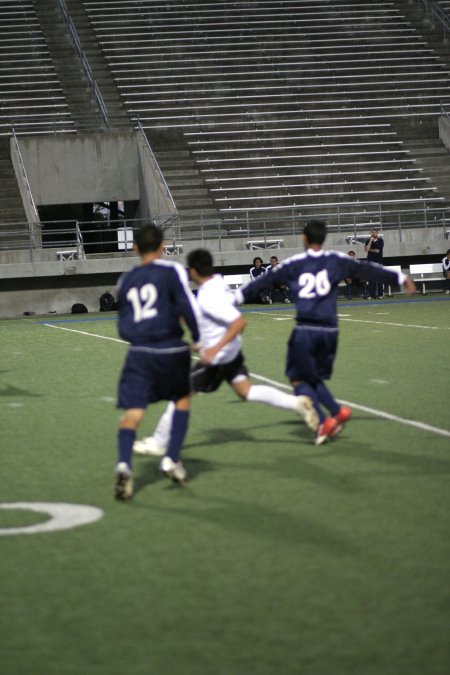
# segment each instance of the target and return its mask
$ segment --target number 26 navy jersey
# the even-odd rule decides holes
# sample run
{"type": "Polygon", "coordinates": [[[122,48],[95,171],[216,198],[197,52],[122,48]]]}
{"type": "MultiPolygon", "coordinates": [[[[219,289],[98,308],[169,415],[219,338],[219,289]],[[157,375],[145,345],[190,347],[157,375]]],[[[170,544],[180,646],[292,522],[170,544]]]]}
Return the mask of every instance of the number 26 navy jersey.
{"type": "Polygon", "coordinates": [[[287,285],[296,308],[298,323],[331,326],[337,326],[336,306],[339,282],[348,277],[401,285],[406,277],[401,273],[387,269],[378,264],[356,260],[341,252],[308,249],[305,253],[292,256],[270,270],[263,276],[242,286],[236,294],[238,301],[252,301],[263,288],[271,287],[281,282],[287,285]]]}

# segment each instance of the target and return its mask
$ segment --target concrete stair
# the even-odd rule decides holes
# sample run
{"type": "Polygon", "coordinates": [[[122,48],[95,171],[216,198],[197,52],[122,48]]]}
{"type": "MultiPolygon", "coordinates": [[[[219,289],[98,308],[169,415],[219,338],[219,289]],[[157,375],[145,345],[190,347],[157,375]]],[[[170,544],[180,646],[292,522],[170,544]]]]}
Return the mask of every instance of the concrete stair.
{"type": "Polygon", "coordinates": [[[217,222],[218,214],[206,185],[189,150],[178,148],[165,149],[160,147],[152,149],[167,183],[179,213],[179,219],[181,223],[185,221],[197,221],[201,218],[203,222],[217,222]]]}
{"type": "Polygon", "coordinates": [[[429,21],[426,13],[424,3],[414,2],[411,0],[397,0],[396,4],[398,8],[408,20],[411,26],[415,28],[426,41],[434,52],[439,55],[450,70],[450,59],[449,44],[444,38],[444,32],[442,27],[429,21]]]}
{"type": "Polygon", "coordinates": [[[122,104],[120,96],[99,44],[98,39],[93,30],[88,16],[82,3],[77,0],[66,0],[66,5],[76,29],[83,49],[87,57],[95,79],[100,90],[107,107],[110,119],[110,128],[117,129],[130,128],[131,123],[129,117],[122,104]]]}
{"type": "Polygon", "coordinates": [[[431,185],[435,186],[438,190],[438,196],[442,196],[448,201],[450,201],[450,153],[440,139],[424,139],[420,140],[406,140],[404,144],[410,150],[411,154],[417,161],[417,165],[424,169],[424,175],[428,176],[431,180],[431,185]]]}
{"type": "Polygon", "coordinates": [[[55,0],[42,0],[35,4],[35,9],[59,79],[76,129],[82,129],[88,131],[97,128],[101,121],[101,117],[91,95],[88,82],[83,72],[78,54],[68,33],[66,23],[55,0]]]}
{"type": "Polygon", "coordinates": [[[0,250],[10,245],[14,242],[24,243],[28,238],[28,227],[26,223],[26,217],[20,193],[12,163],[10,159],[10,140],[8,137],[0,138],[0,197],[1,205],[0,228],[0,250]]]}
{"type": "MultiPolygon", "coordinates": [[[[56,0],[40,0],[36,4],[36,11],[70,110],[78,131],[96,131],[102,122],[102,116],[93,99],[89,82],[82,67],[81,62],[68,30],[65,19],[56,0]]],[[[111,128],[129,128],[130,122],[122,106],[117,89],[107,67],[83,7],[78,1],[74,2],[67,0],[66,4],[95,79],[100,90],[108,111],[111,128]]]]}

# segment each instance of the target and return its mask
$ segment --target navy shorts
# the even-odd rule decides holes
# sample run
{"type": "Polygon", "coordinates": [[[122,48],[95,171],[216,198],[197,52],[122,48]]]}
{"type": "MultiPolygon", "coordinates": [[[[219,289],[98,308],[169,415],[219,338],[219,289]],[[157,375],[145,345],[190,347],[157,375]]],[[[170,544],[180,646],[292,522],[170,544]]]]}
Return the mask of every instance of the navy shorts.
{"type": "Polygon", "coordinates": [[[338,328],[314,326],[296,326],[289,339],[286,369],[285,373],[291,381],[302,381],[314,383],[331,377],[334,360],[336,355],[338,339],[338,328]]]}
{"type": "Polygon", "coordinates": [[[193,369],[191,373],[191,389],[195,392],[210,393],[216,391],[224,381],[231,383],[237,376],[242,375],[248,378],[248,371],[244,363],[243,355],[240,351],[235,359],[229,363],[210,366],[206,366],[202,364],[197,364],[193,369]]]}
{"type": "Polygon", "coordinates": [[[149,404],[164,400],[176,401],[186,396],[190,393],[189,375],[190,371],[190,347],[186,345],[174,349],[162,350],[141,347],[130,347],[119,381],[118,402],[117,407],[125,409],[145,409],[149,404]]]}

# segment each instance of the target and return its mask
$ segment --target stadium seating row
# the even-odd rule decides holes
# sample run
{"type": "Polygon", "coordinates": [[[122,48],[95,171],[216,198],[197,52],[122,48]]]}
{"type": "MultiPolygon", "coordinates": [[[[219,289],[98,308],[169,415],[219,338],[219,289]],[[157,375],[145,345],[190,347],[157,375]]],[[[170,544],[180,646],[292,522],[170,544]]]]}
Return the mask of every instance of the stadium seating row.
{"type": "Polygon", "coordinates": [[[0,6],[0,54],[1,60],[0,81],[2,104],[0,110],[0,135],[10,135],[12,126],[19,132],[45,133],[58,131],[73,132],[74,128],[72,119],[35,11],[34,3],[29,0],[4,0],[0,6]]]}
{"type": "Polygon", "coordinates": [[[128,112],[138,118],[150,137],[163,173],[166,166],[157,140],[169,130],[180,132],[217,209],[224,214],[250,212],[338,203],[376,204],[423,203],[438,204],[435,191],[403,146],[397,130],[399,120],[436,118],[442,102],[449,101],[449,75],[443,63],[392,2],[360,2],[338,5],[327,2],[282,2],[271,0],[260,2],[185,3],[178,0],[156,4],[144,0],[137,7],[121,0],[83,0],[85,6],[128,112]]]}

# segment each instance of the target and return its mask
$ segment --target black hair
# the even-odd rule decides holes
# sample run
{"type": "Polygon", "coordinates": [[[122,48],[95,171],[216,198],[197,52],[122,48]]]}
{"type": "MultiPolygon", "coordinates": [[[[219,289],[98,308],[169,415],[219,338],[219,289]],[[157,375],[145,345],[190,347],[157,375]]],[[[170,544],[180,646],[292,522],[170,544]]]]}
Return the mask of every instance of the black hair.
{"type": "Polygon", "coordinates": [[[144,254],[154,252],[158,250],[163,239],[162,230],[155,225],[149,224],[141,228],[134,233],[134,243],[139,254],[144,254]]]}
{"type": "Polygon", "coordinates": [[[321,245],[324,241],[326,237],[327,233],[327,227],[324,221],[316,220],[310,220],[305,226],[303,232],[309,244],[317,244],[321,245]]]}
{"type": "Polygon", "coordinates": [[[188,267],[193,269],[202,277],[208,277],[213,275],[213,258],[211,254],[208,250],[204,249],[197,249],[190,252],[187,257],[187,261],[188,267]]]}
{"type": "Polygon", "coordinates": [[[263,261],[261,257],[257,256],[253,259],[253,265],[255,265],[257,260],[260,260],[263,265],[263,261]]]}
{"type": "Polygon", "coordinates": [[[446,253],[447,257],[449,255],[450,251],[450,249],[448,249],[446,253]]]}

